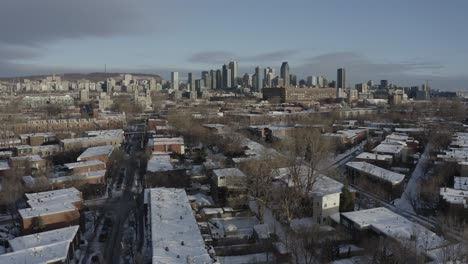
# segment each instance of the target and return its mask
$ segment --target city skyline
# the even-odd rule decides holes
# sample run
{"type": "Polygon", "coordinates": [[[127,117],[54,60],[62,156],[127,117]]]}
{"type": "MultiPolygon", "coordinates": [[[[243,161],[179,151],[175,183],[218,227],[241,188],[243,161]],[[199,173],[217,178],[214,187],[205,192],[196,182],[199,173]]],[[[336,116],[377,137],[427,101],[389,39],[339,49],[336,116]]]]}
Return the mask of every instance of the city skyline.
{"type": "Polygon", "coordinates": [[[198,75],[202,70],[217,69],[225,62],[239,61],[237,78],[246,73],[253,73],[256,66],[279,68],[282,61],[288,61],[292,72],[301,80],[310,75],[334,77],[338,68],[346,68],[348,85],[366,81],[370,79],[377,81],[383,79],[403,85],[422,85],[427,79],[434,88],[445,90],[465,90],[468,77],[463,63],[467,60],[468,38],[462,34],[466,20],[463,11],[467,3],[461,1],[445,3],[423,1],[380,3],[369,1],[350,3],[331,1],[324,3],[310,3],[306,1],[289,2],[282,15],[289,22],[284,24],[273,16],[261,14],[273,14],[281,11],[281,2],[250,3],[247,9],[243,3],[220,3],[213,1],[198,3],[175,1],[168,3],[155,3],[144,0],[139,6],[124,0],[108,2],[81,1],[72,5],[52,0],[48,0],[38,3],[31,1],[7,1],[0,12],[0,23],[5,24],[16,22],[12,28],[5,27],[0,30],[0,77],[103,71],[107,63],[107,72],[137,72],[159,74],[166,79],[170,79],[170,72],[177,71],[183,77],[190,71],[198,75]],[[269,18],[273,25],[260,30],[252,25],[269,18]],[[175,13],[177,18],[168,22],[168,14],[175,13]],[[237,14],[243,14],[249,17],[249,21],[243,21],[237,14]],[[213,25],[208,31],[200,29],[207,24],[213,25]],[[200,15],[202,10],[209,12],[210,16],[200,15]],[[353,21],[353,28],[348,27],[347,21],[353,21]],[[73,14],[64,11],[73,8],[73,14]]]}

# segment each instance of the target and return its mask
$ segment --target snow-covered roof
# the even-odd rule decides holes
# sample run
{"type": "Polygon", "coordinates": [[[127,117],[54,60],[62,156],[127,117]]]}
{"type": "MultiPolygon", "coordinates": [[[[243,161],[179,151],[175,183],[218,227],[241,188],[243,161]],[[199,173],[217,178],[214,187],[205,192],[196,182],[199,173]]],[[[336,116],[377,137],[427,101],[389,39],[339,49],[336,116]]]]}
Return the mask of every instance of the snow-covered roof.
{"type": "Polygon", "coordinates": [[[73,241],[79,229],[79,226],[70,226],[72,227],[67,227],[53,230],[19,237],[18,237],[8,241],[13,251],[17,251],[32,248],[68,241],[69,242],[73,241]]]}
{"type": "Polygon", "coordinates": [[[1,161],[0,162],[0,171],[9,170],[10,168],[8,161],[3,160],[1,161]]]}
{"type": "Polygon", "coordinates": [[[147,171],[150,172],[158,172],[174,170],[174,167],[172,163],[171,164],[171,159],[169,154],[160,154],[156,155],[153,155],[147,164],[147,171]]]}
{"type": "Polygon", "coordinates": [[[29,218],[65,212],[79,210],[72,204],[82,200],[81,194],[77,189],[73,188],[66,189],[62,189],[38,193],[33,193],[25,194],[27,199],[27,203],[31,208],[27,208],[18,210],[18,212],[22,218],[29,218]]]}
{"type": "Polygon", "coordinates": [[[447,241],[442,237],[420,225],[409,220],[383,207],[374,208],[365,210],[342,213],[342,219],[344,217],[353,222],[355,227],[362,230],[366,229],[370,229],[377,233],[382,234],[388,237],[391,237],[403,243],[409,242],[413,239],[415,239],[416,245],[419,252],[436,248],[441,247],[447,244],[447,241]]]}
{"type": "Polygon", "coordinates": [[[0,255],[0,263],[17,264],[55,263],[56,262],[65,262],[69,253],[69,247],[76,236],[80,226],[72,226],[68,227],[21,237],[18,237],[9,241],[9,243],[12,248],[13,252],[0,255]]]}
{"type": "MultiPolygon", "coordinates": [[[[314,183],[312,187],[312,191],[309,193],[310,195],[323,196],[336,193],[341,193],[341,189],[343,188],[343,184],[325,175],[317,173],[313,175],[309,168],[305,166],[299,166],[295,169],[304,182],[305,183],[309,175],[313,178],[314,183]]],[[[293,182],[290,176],[290,168],[279,168],[272,171],[273,177],[277,180],[281,181],[288,184],[288,186],[293,186],[293,182]]]]}
{"type": "Polygon", "coordinates": [[[461,190],[463,190],[468,191],[468,177],[454,177],[454,189],[461,190]]]}
{"type": "Polygon", "coordinates": [[[223,169],[219,169],[213,170],[213,175],[214,173],[215,177],[244,177],[246,176],[242,171],[237,168],[227,168],[223,169]]]}
{"type": "Polygon", "coordinates": [[[399,184],[400,183],[404,180],[405,176],[405,175],[397,173],[387,170],[366,162],[347,162],[346,166],[367,174],[370,176],[372,176],[391,183],[393,185],[399,184]]]}
{"type": "Polygon", "coordinates": [[[385,155],[373,153],[367,152],[363,152],[356,156],[356,159],[376,160],[384,161],[388,160],[392,160],[392,156],[390,155],[385,155]]]}
{"type": "Polygon", "coordinates": [[[465,209],[466,208],[468,207],[467,203],[468,201],[468,191],[466,190],[462,190],[444,187],[440,187],[440,195],[442,199],[449,203],[455,204],[459,204],[464,205],[465,209]]]}
{"type": "Polygon", "coordinates": [[[96,147],[91,147],[85,150],[77,159],[77,161],[80,161],[87,158],[104,155],[110,156],[114,148],[113,146],[98,146],[96,147]]]}
{"type": "Polygon", "coordinates": [[[385,141],[384,141],[373,149],[373,152],[382,153],[394,154],[398,154],[402,152],[405,147],[404,142],[399,142],[404,144],[395,144],[395,142],[385,141]]]}
{"type": "Polygon", "coordinates": [[[184,140],[183,137],[168,138],[164,137],[166,138],[153,138],[149,139],[149,143],[148,144],[152,146],[163,145],[179,144],[182,145],[184,144],[184,140]]]}
{"type": "Polygon", "coordinates": [[[88,160],[86,161],[76,162],[72,163],[68,163],[64,164],[65,167],[70,170],[78,168],[91,166],[98,165],[104,165],[105,167],[105,163],[103,161],[97,160],[88,160]]]}
{"type": "Polygon", "coordinates": [[[234,237],[240,238],[249,237],[253,236],[254,226],[259,223],[256,217],[225,217],[223,218],[213,218],[209,219],[210,227],[212,235],[217,238],[234,237]]]}
{"type": "Polygon", "coordinates": [[[270,253],[258,253],[254,254],[241,255],[229,256],[221,256],[217,257],[218,260],[220,264],[236,264],[257,263],[266,263],[273,262],[275,261],[275,257],[270,253]]]}
{"type": "Polygon", "coordinates": [[[202,237],[196,221],[193,214],[187,195],[183,189],[167,188],[146,189],[146,195],[149,195],[151,224],[152,254],[152,263],[170,264],[173,263],[213,263],[213,262],[207,251],[202,237]]]}
{"type": "Polygon", "coordinates": [[[17,160],[28,160],[32,162],[36,162],[44,160],[38,155],[29,155],[27,156],[11,157],[10,159],[14,161],[17,160]]]}
{"type": "Polygon", "coordinates": [[[93,171],[84,173],[74,174],[74,175],[51,178],[48,180],[52,183],[58,183],[70,181],[74,181],[87,180],[97,178],[101,178],[105,176],[106,170],[101,170],[97,171],[93,171]]]}

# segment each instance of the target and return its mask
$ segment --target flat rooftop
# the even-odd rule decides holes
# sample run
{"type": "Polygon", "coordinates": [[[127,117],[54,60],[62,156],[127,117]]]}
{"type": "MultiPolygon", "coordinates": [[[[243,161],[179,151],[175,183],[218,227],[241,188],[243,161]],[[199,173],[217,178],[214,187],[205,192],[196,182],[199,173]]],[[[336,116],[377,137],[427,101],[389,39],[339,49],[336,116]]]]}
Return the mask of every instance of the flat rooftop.
{"type": "Polygon", "coordinates": [[[174,170],[175,166],[171,163],[171,159],[169,154],[159,154],[157,155],[153,155],[150,159],[147,164],[147,172],[158,172],[174,170]]]}
{"type": "Polygon", "coordinates": [[[83,161],[79,162],[69,163],[64,164],[65,167],[70,170],[78,168],[91,166],[98,165],[104,165],[105,167],[105,163],[99,160],[91,160],[87,161],[83,161]]]}
{"type": "Polygon", "coordinates": [[[375,160],[384,161],[388,160],[392,160],[393,157],[390,155],[377,154],[375,153],[363,152],[356,156],[356,159],[360,159],[375,160]]]}
{"type": "Polygon", "coordinates": [[[77,159],[77,161],[80,161],[87,158],[104,155],[110,156],[111,155],[114,148],[113,146],[99,146],[95,147],[91,147],[85,150],[77,159]]]}
{"type": "Polygon", "coordinates": [[[367,174],[371,176],[388,182],[394,185],[401,183],[404,179],[405,175],[397,173],[387,170],[366,162],[347,162],[346,166],[367,174]]]}
{"type": "Polygon", "coordinates": [[[66,261],[69,251],[70,245],[75,238],[80,226],[72,226],[68,227],[26,236],[18,237],[9,241],[13,251],[5,254],[0,255],[0,263],[17,264],[56,263],[54,262],[60,263],[66,261]]]}
{"type": "Polygon", "coordinates": [[[242,171],[237,168],[226,168],[224,169],[219,169],[213,170],[213,174],[217,177],[244,177],[246,176],[242,171]]]}
{"type": "Polygon", "coordinates": [[[186,193],[183,189],[167,188],[155,188],[153,189],[147,189],[145,195],[148,195],[151,221],[152,257],[152,263],[163,263],[167,264],[174,263],[214,263],[208,253],[193,213],[186,193]]]}
{"type": "Polygon", "coordinates": [[[342,213],[341,218],[343,222],[343,217],[354,223],[354,227],[361,230],[369,229],[375,232],[395,239],[401,242],[410,241],[414,236],[414,234],[418,234],[416,237],[416,245],[420,253],[421,252],[437,248],[447,245],[448,243],[444,238],[438,235],[422,226],[407,219],[383,207],[376,208],[358,211],[342,213]]]}

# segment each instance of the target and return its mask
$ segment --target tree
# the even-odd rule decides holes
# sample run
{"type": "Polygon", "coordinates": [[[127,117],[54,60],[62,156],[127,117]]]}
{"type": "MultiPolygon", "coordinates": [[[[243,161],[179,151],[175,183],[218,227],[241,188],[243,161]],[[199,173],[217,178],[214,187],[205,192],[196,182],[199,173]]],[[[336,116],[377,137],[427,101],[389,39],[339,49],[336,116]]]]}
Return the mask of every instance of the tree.
{"type": "Polygon", "coordinates": [[[44,219],[43,221],[42,217],[38,216],[39,217],[34,217],[32,220],[32,229],[36,232],[42,232],[44,230],[45,226],[44,219]]]}
{"type": "Polygon", "coordinates": [[[340,212],[345,212],[354,211],[354,200],[353,195],[349,190],[347,183],[343,186],[342,191],[340,198],[340,212]]]}

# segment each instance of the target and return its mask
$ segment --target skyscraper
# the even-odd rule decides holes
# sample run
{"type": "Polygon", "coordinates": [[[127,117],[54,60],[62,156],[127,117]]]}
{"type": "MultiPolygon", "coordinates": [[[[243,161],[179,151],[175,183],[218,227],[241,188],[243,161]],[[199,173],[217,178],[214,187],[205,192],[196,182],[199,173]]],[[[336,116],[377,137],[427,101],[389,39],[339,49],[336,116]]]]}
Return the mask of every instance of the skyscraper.
{"type": "Polygon", "coordinates": [[[252,75],[251,75],[247,73],[245,73],[243,77],[243,81],[244,87],[250,87],[248,88],[252,87],[252,75]]]}
{"type": "Polygon", "coordinates": [[[211,89],[216,89],[217,87],[217,77],[216,72],[215,70],[211,70],[210,72],[211,84],[211,89]]]}
{"type": "Polygon", "coordinates": [[[283,62],[281,66],[280,73],[281,77],[284,81],[284,85],[287,86],[291,85],[290,84],[290,74],[289,72],[290,70],[288,62],[283,62]]]}
{"type": "Polygon", "coordinates": [[[237,86],[238,68],[238,62],[236,61],[233,61],[229,62],[229,68],[231,72],[231,78],[230,87],[232,88],[236,88],[237,86]]]}
{"type": "Polygon", "coordinates": [[[188,74],[188,79],[187,83],[189,86],[189,91],[195,91],[195,78],[194,80],[193,75],[190,71],[188,74]]]}
{"type": "Polygon", "coordinates": [[[217,86],[216,88],[218,89],[223,87],[223,76],[222,71],[218,69],[216,72],[216,80],[217,86]]]}
{"type": "Polygon", "coordinates": [[[262,92],[263,86],[263,73],[261,67],[257,66],[255,69],[255,77],[256,75],[255,84],[255,88],[257,92],[262,92]]]}
{"type": "Polygon", "coordinates": [[[232,83],[231,82],[231,71],[225,63],[222,68],[223,74],[223,88],[230,88],[232,83]]]}
{"type": "Polygon", "coordinates": [[[211,79],[208,71],[202,71],[202,75],[203,85],[205,88],[206,89],[211,89],[211,79]]]}
{"type": "Polygon", "coordinates": [[[345,90],[346,86],[346,77],[345,68],[339,68],[337,71],[337,83],[336,88],[337,94],[337,98],[341,98],[342,96],[342,92],[345,90]]]}
{"type": "Polygon", "coordinates": [[[171,82],[172,86],[171,88],[175,90],[179,90],[179,83],[178,72],[171,72],[171,82]]]}

